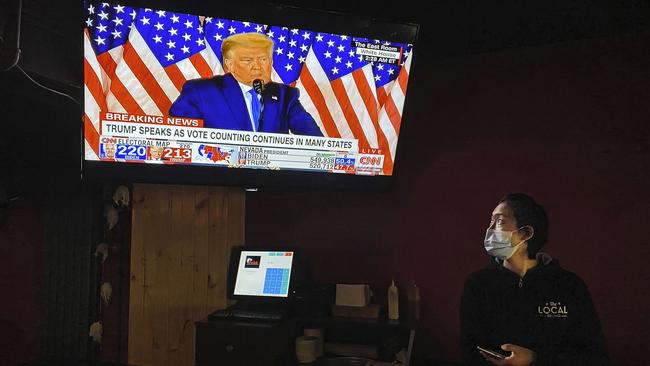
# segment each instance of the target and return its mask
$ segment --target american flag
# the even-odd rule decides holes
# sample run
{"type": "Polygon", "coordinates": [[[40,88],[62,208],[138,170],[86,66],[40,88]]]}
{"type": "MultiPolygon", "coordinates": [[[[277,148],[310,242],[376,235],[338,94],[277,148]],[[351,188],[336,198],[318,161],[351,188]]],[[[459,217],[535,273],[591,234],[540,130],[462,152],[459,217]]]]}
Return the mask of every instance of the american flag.
{"type": "Polygon", "coordinates": [[[296,82],[299,77],[307,55],[312,43],[311,32],[294,28],[290,29],[286,27],[272,26],[266,31],[266,35],[274,40],[275,46],[273,58],[273,65],[274,69],[273,78],[274,81],[295,86],[296,82]]]}
{"type": "MultiPolygon", "coordinates": [[[[356,52],[353,41],[357,41],[365,43],[370,41],[362,38],[352,38],[344,35],[313,33],[308,36],[314,39],[308,54],[297,86],[306,91],[301,97],[301,101],[316,119],[318,124],[327,136],[359,139],[359,148],[381,149],[385,157],[384,174],[388,175],[392,173],[398,135],[401,122],[401,114],[410,65],[410,56],[403,66],[369,62],[356,52]],[[403,80],[395,88],[395,79],[403,80]]],[[[404,56],[410,55],[410,46],[402,44],[391,44],[404,51],[404,56]]],[[[371,43],[381,43],[377,40],[371,43]]]]}
{"type": "Polygon", "coordinates": [[[298,87],[301,92],[301,101],[317,122],[326,137],[358,138],[360,148],[380,149],[385,155],[384,174],[391,174],[392,170],[411,60],[411,45],[400,44],[256,23],[191,15],[151,9],[140,9],[105,3],[87,5],[87,18],[84,23],[85,87],[85,122],[86,158],[96,160],[98,155],[100,112],[117,112],[134,114],[163,115],[167,113],[171,104],[178,96],[186,80],[223,74],[221,47],[222,40],[233,34],[245,32],[264,33],[275,42],[272,80],[298,87]],[[354,40],[398,47],[402,52],[400,62],[392,64],[366,61],[354,48],[354,40]]]}

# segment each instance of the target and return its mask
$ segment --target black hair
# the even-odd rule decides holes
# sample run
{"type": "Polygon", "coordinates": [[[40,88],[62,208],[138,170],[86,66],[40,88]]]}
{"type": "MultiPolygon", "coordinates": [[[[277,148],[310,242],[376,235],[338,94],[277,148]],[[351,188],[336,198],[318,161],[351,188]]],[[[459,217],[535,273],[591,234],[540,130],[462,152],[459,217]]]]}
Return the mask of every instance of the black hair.
{"type": "Polygon", "coordinates": [[[537,254],[547,241],[548,235],[549,224],[547,215],[543,207],[536,202],[531,196],[523,193],[508,193],[498,203],[505,202],[512,211],[517,223],[517,227],[530,226],[534,229],[533,237],[528,240],[527,250],[529,259],[534,259],[537,254]]]}

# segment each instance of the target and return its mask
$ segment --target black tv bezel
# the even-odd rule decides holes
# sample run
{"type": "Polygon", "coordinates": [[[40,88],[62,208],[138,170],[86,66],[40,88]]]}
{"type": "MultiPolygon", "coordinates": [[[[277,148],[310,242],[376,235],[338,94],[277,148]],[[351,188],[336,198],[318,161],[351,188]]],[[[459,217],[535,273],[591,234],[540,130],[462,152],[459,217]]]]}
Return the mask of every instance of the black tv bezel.
{"type": "Polygon", "coordinates": [[[303,28],[318,32],[344,34],[381,40],[414,44],[417,40],[420,25],[404,21],[388,20],[368,15],[361,15],[301,6],[290,5],[273,2],[252,1],[244,4],[229,2],[224,3],[206,2],[201,0],[187,1],[180,5],[178,1],[170,0],[126,0],[114,2],[134,7],[157,9],[204,16],[209,16],[255,22],[262,24],[277,25],[299,28],[303,28]]]}
{"type": "MultiPolygon", "coordinates": [[[[275,170],[248,168],[229,168],[216,166],[185,164],[164,165],[152,164],[97,161],[85,159],[85,141],[82,124],[81,149],[81,169],[82,179],[104,181],[116,181],[136,183],[182,184],[241,187],[251,190],[314,190],[384,192],[391,189],[396,175],[395,169],[390,176],[379,175],[375,176],[295,170],[275,170]]],[[[308,29],[314,31],[344,34],[390,41],[415,44],[420,25],[405,22],[387,21],[371,17],[272,3],[260,3],[244,6],[236,4],[219,4],[190,1],[182,5],[177,2],[165,0],[146,1],[129,0],[114,2],[116,4],[225,18],[308,29]]],[[[396,166],[400,166],[396,153],[396,166]]],[[[405,119],[403,113],[402,124],[405,119]]]]}
{"type": "Polygon", "coordinates": [[[121,163],[83,160],[82,178],[87,180],[105,182],[116,181],[136,183],[180,184],[241,187],[250,191],[274,191],[297,190],[301,191],[314,189],[328,191],[359,191],[382,192],[391,189],[393,182],[393,176],[371,176],[292,170],[280,170],[233,168],[192,165],[171,165],[136,163],[121,163]]]}
{"type": "Polygon", "coordinates": [[[273,247],[256,247],[234,246],[231,251],[227,276],[227,297],[232,300],[236,300],[248,302],[254,302],[272,304],[288,303],[292,301],[294,296],[296,283],[298,254],[296,248],[292,247],[283,247],[279,246],[273,247]],[[289,282],[288,294],[287,297],[260,296],[242,295],[234,295],[235,283],[237,276],[239,264],[239,260],[243,251],[272,252],[293,252],[292,267],[289,282]]]}

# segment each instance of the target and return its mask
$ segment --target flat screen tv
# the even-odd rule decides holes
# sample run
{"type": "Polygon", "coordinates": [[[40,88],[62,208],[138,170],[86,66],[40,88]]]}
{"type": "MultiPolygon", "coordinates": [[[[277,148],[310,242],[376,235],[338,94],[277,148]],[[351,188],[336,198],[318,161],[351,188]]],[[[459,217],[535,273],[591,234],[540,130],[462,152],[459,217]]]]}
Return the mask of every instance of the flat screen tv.
{"type": "Polygon", "coordinates": [[[240,8],[216,4],[147,2],[145,7],[136,2],[126,4],[89,2],[84,5],[83,33],[84,73],[84,174],[91,177],[125,177],[137,181],[190,183],[255,187],[323,187],[361,189],[386,186],[395,170],[398,145],[418,25],[385,22],[342,14],[271,5],[240,8]]]}

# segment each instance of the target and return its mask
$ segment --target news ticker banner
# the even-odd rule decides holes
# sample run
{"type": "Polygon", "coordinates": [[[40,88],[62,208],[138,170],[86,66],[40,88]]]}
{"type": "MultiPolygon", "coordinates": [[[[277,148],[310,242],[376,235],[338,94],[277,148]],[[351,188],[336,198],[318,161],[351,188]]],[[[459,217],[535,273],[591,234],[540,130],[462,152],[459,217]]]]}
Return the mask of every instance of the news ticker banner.
{"type": "Polygon", "coordinates": [[[384,156],[379,149],[359,149],[358,140],[285,134],[263,133],[256,133],[244,131],[203,128],[203,120],[162,116],[146,116],[115,113],[101,113],[100,136],[97,148],[99,157],[87,149],[85,160],[150,163],[155,164],[195,164],[242,168],[270,169],[281,170],[285,169],[368,175],[383,175],[384,156]]]}

